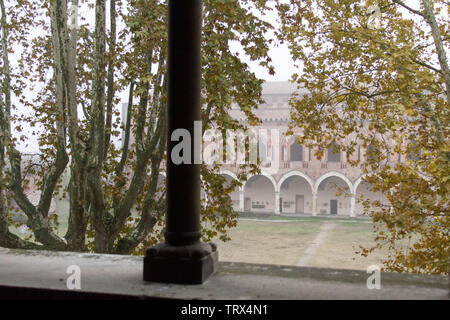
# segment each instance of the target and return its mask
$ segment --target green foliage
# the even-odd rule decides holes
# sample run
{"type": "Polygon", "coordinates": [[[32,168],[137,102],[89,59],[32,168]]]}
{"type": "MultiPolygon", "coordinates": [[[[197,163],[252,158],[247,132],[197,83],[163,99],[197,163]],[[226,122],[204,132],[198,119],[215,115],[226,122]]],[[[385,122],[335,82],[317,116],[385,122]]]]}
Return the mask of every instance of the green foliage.
{"type": "MultiPolygon", "coordinates": [[[[20,207],[27,215],[29,228],[35,233],[43,228],[36,240],[45,249],[143,254],[144,248],[161,240],[164,226],[165,192],[158,183],[159,171],[163,170],[165,158],[165,112],[167,100],[167,81],[165,76],[167,67],[167,1],[147,0],[109,1],[113,15],[106,19],[105,0],[78,1],[80,6],[96,17],[95,21],[80,16],[80,30],[70,30],[67,26],[67,11],[65,0],[33,1],[7,2],[7,10],[10,23],[6,37],[10,48],[16,48],[21,55],[16,64],[3,72],[10,71],[14,80],[11,90],[3,86],[4,97],[8,91],[15,96],[13,108],[30,111],[11,119],[11,126],[17,126],[16,133],[26,123],[38,137],[40,159],[45,165],[39,167],[38,185],[42,192],[41,198],[63,193],[71,200],[68,233],[61,239],[52,228],[57,222],[47,223],[48,207],[31,205],[21,191],[24,187],[18,176],[28,169],[19,166],[9,181],[9,188],[14,185],[13,193],[20,207]],[[130,91],[128,122],[120,112],[119,92],[130,91]],[[109,138],[120,136],[122,130],[128,137],[124,148],[118,148],[109,138]],[[70,184],[61,190],[62,168],[70,173],[70,184]],[[61,165],[64,154],[71,158],[68,164],[61,165]]],[[[205,1],[203,19],[202,68],[203,128],[227,129],[241,126],[228,115],[232,103],[237,103],[252,123],[258,121],[251,111],[260,103],[262,81],[256,78],[242,58],[230,48],[232,43],[239,44],[250,59],[256,61],[273,73],[265,35],[272,26],[258,18],[254,13],[267,11],[266,1],[205,1]]],[[[203,187],[209,198],[209,203],[202,206],[202,229],[205,241],[218,235],[224,241],[228,240],[227,230],[236,225],[237,213],[232,210],[230,194],[241,182],[237,181],[227,185],[216,167],[202,167],[203,187]]],[[[243,166],[239,177],[244,179],[247,172],[257,168],[243,166]]],[[[14,153],[16,142],[11,136],[10,154],[14,153]]],[[[5,175],[11,174],[6,166],[1,166],[5,175]]]]}
{"type": "MultiPolygon", "coordinates": [[[[450,78],[445,50],[439,50],[439,44],[448,47],[448,17],[445,1],[433,1],[434,15],[425,9],[428,1],[424,0],[416,13],[399,1],[382,0],[376,3],[382,9],[375,28],[370,25],[371,14],[366,10],[375,1],[351,0],[336,1],[328,0],[293,1],[278,6],[282,26],[278,34],[279,38],[288,43],[293,58],[302,68],[302,72],[292,78],[306,94],[294,97],[290,102],[293,108],[291,130],[297,127],[302,129],[301,143],[310,147],[315,147],[317,156],[322,157],[324,149],[336,141],[352,166],[361,166],[375,190],[381,191],[391,204],[389,208],[378,202],[364,201],[366,211],[381,228],[376,229],[378,246],[387,245],[393,254],[384,262],[387,270],[433,273],[447,273],[450,249],[449,188],[449,112],[448,103],[450,78]],[[364,150],[371,146],[365,161],[352,160],[358,144],[364,150]],[[406,249],[398,245],[403,239],[411,239],[411,245],[406,249]],[[391,161],[399,155],[407,161],[391,161]],[[432,23],[436,16],[439,27],[432,23]],[[401,10],[409,12],[409,16],[404,14],[401,10]]],[[[365,255],[375,248],[361,250],[365,255]]]]}

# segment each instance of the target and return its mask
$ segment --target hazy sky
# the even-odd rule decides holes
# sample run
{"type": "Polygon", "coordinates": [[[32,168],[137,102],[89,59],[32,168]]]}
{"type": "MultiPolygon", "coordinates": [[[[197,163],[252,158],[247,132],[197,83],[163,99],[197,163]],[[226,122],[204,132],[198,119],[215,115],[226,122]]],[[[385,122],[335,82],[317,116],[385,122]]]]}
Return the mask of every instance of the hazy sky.
{"type": "MultiPolygon", "coordinates": [[[[289,80],[294,72],[300,73],[298,69],[295,68],[294,63],[291,58],[288,49],[286,45],[278,45],[276,40],[271,46],[269,54],[272,60],[272,64],[275,69],[275,75],[272,76],[268,74],[265,68],[259,66],[257,62],[251,62],[245,55],[239,47],[234,44],[232,46],[232,51],[240,51],[240,56],[245,62],[249,64],[251,70],[255,73],[258,78],[268,81],[285,81],[289,80]]],[[[22,143],[19,147],[20,150],[28,152],[35,152],[38,150],[36,141],[33,136],[26,134],[30,139],[26,142],[27,146],[22,143]]],[[[90,24],[93,24],[94,20],[94,9],[88,9],[86,6],[79,9],[79,15],[85,17],[90,24]]],[[[274,10],[261,17],[261,18],[277,27],[277,12],[274,10]]],[[[128,90],[118,93],[118,95],[124,103],[128,100],[128,90]]],[[[412,7],[419,8],[419,0],[406,0],[405,2],[412,7]]],[[[271,32],[265,36],[268,38],[274,38],[273,34],[271,32]]],[[[274,2],[269,2],[269,6],[273,6],[274,2]]],[[[254,11],[255,15],[259,15],[258,11],[254,11]]],[[[9,57],[13,60],[16,60],[15,57],[9,57]]],[[[109,11],[109,5],[107,5],[107,11],[109,11]]],[[[24,131],[29,131],[25,127],[24,131]]]]}
{"type": "Polygon", "coordinates": [[[273,64],[276,72],[274,76],[269,75],[265,69],[260,67],[257,63],[249,63],[251,70],[255,73],[258,78],[263,79],[267,81],[286,81],[290,79],[292,74],[295,72],[294,64],[290,56],[289,51],[286,45],[281,45],[278,47],[272,47],[269,54],[273,61],[273,64]]]}
{"type": "MultiPolygon", "coordinates": [[[[274,41],[271,45],[271,49],[268,55],[272,58],[272,63],[275,69],[275,75],[271,76],[266,70],[258,65],[258,63],[246,60],[252,70],[258,78],[268,81],[285,81],[289,80],[294,72],[298,72],[298,70],[294,68],[294,64],[289,53],[287,46],[286,44],[277,45],[278,41],[274,41]]],[[[265,16],[261,16],[258,11],[254,10],[253,11],[255,15],[268,22],[276,28],[279,27],[277,14],[276,10],[268,11],[265,16]]],[[[271,39],[275,39],[272,32],[266,35],[266,38],[271,39]]],[[[268,7],[274,8],[275,1],[269,1],[268,7]]]]}
{"type": "MultiPolygon", "coordinates": [[[[242,60],[249,64],[250,69],[254,72],[258,78],[270,81],[287,81],[291,76],[292,72],[294,72],[293,63],[291,59],[286,45],[271,45],[270,55],[276,73],[272,76],[268,74],[267,70],[259,65],[258,62],[253,62],[248,59],[240,48],[233,44],[231,47],[234,52],[238,51],[242,60]]],[[[37,137],[30,134],[33,130],[28,124],[23,124],[23,131],[28,139],[24,142],[18,142],[18,149],[27,153],[34,153],[38,152],[37,137]]],[[[81,5],[78,10],[79,17],[83,17],[89,24],[93,26],[95,18],[94,13],[94,9],[90,9],[85,5],[81,5]]],[[[264,20],[276,26],[277,15],[274,9],[272,12],[268,12],[265,16],[260,16],[264,20]]],[[[116,94],[121,98],[122,102],[128,101],[128,88],[116,94]]],[[[11,66],[15,66],[20,56],[20,52],[10,55],[11,66]]],[[[16,112],[30,115],[34,112],[21,109],[16,112]]],[[[13,94],[13,103],[17,106],[19,105],[17,99],[13,94]]],[[[267,38],[274,38],[274,35],[271,33],[266,35],[267,38]]],[[[109,17],[109,6],[107,0],[106,9],[109,17]]],[[[36,93],[30,93],[28,95],[31,99],[36,93]]],[[[259,13],[255,9],[254,13],[259,16],[259,13]]],[[[39,33],[39,30],[34,30],[33,33],[39,33]]],[[[48,76],[51,77],[52,71],[50,70],[48,76]]],[[[34,131],[40,131],[37,127],[34,131]]],[[[18,134],[13,132],[14,136],[18,134]]],[[[122,28],[118,25],[118,29],[122,28]]],[[[274,2],[270,4],[273,6],[274,2]]],[[[109,19],[107,16],[107,22],[109,19]]]]}

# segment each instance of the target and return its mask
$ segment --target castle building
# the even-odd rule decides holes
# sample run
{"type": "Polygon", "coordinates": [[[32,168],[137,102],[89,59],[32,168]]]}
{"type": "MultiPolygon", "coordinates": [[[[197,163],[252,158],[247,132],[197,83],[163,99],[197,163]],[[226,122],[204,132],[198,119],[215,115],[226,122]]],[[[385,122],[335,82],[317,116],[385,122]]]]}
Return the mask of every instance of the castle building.
{"type": "MultiPolygon", "coordinates": [[[[373,192],[372,187],[365,181],[360,167],[353,167],[348,164],[345,154],[338,152],[332,148],[326,150],[321,160],[316,158],[313,150],[299,144],[294,131],[294,135],[290,136],[285,135],[290,119],[289,99],[296,88],[291,82],[266,82],[263,86],[262,98],[266,102],[253,112],[262,122],[257,128],[259,132],[266,131],[267,140],[258,142],[258,155],[262,161],[261,174],[249,177],[242,187],[232,193],[233,207],[240,212],[284,214],[343,215],[352,217],[364,214],[364,206],[357,200],[363,195],[364,199],[377,200],[384,204],[388,205],[387,199],[379,192],[373,192]],[[280,132],[278,141],[273,141],[272,131],[280,132]],[[278,159],[275,166],[272,162],[274,158],[278,159]],[[279,152],[278,157],[274,156],[274,152],[279,152]]],[[[236,174],[238,165],[232,163],[221,165],[221,172],[228,181],[237,178],[236,174]]],[[[245,123],[246,118],[244,113],[235,105],[231,111],[231,117],[245,123]]],[[[359,146],[353,160],[364,160],[366,150],[359,146]]],[[[393,156],[390,160],[398,162],[398,157],[393,156]]]]}
{"type": "MultiPolygon", "coordinates": [[[[290,111],[289,100],[294,92],[301,94],[291,82],[267,82],[263,84],[262,98],[265,102],[252,112],[260,119],[260,125],[251,128],[259,133],[263,132],[266,139],[258,139],[258,158],[262,160],[261,173],[250,177],[242,186],[231,194],[234,209],[239,212],[245,212],[271,214],[339,215],[354,217],[364,214],[364,207],[359,199],[377,200],[388,206],[388,200],[379,192],[374,192],[372,187],[366,182],[361,168],[352,166],[347,162],[346,155],[333,148],[326,150],[320,160],[315,156],[315,151],[298,143],[296,135],[299,131],[294,129],[294,135],[286,135],[290,118],[290,111]],[[273,131],[278,133],[274,140],[273,131]]],[[[227,180],[237,179],[237,171],[240,165],[236,163],[221,164],[221,174],[225,176],[227,180]]],[[[247,118],[237,105],[233,105],[230,114],[236,120],[245,123],[247,118]]],[[[203,161],[210,161],[215,155],[208,142],[203,147],[203,161]]],[[[352,160],[364,161],[367,152],[362,146],[358,146],[352,160]]],[[[391,155],[389,161],[393,162],[402,160],[398,155],[391,155]]],[[[125,117],[127,104],[123,104],[122,112],[125,117]]],[[[159,183],[163,183],[164,173],[160,175],[159,183]]],[[[135,140],[131,137],[131,143],[135,140]]]]}

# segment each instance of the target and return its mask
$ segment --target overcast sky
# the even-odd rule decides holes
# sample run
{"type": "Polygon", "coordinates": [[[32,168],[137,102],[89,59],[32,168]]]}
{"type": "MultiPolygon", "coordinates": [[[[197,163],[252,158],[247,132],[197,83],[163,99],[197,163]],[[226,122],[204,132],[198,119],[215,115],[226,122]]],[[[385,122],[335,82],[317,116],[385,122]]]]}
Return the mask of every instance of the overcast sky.
{"type": "MultiPolygon", "coordinates": [[[[276,40],[271,46],[269,54],[272,60],[272,63],[275,69],[275,75],[272,76],[268,74],[265,68],[259,66],[258,62],[251,62],[245,55],[239,47],[235,45],[232,46],[232,50],[241,52],[240,56],[244,61],[248,63],[251,69],[256,75],[259,78],[268,81],[288,81],[294,72],[300,73],[298,69],[295,68],[294,63],[291,58],[288,49],[286,45],[278,45],[276,40]]],[[[19,146],[19,150],[33,153],[38,150],[36,141],[31,134],[27,134],[29,139],[24,145],[23,143],[19,146]]],[[[94,21],[94,9],[79,8],[79,15],[85,17],[92,25],[94,21]]],[[[277,27],[277,13],[273,10],[261,18],[267,21],[277,27]]],[[[415,8],[419,8],[419,0],[406,0],[405,2],[409,5],[415,8]]],[[[124,103],[128,100],[127,93],[127,89],[117,94],[124,103]]],[[[267,34],[267,38],[274,38],[273,34],[267,34]]],[[[11,57],[11,60],[16,60],[15,57],[11,57]]],[[[107,3],[107,11],[109,11],[109,6],[107,3]]],[[[26,131],[31,131],[26,128],[23,129],[26,131]]],[[[259,14],[255,11],[256,14],[259,14]]]]}
{"type": "MultiPolygon", "coordinates": [[[[291,76],[294,71],[293,64],[286,45],[278,45],[274,43],[271,47],[269,55],[273,59],[272,63],[275,69],[275,75],[270,75],[265,68],[259,66],[258,62],[253,62],[248,59],[239,47],[233,44],[231,47],[233,52],[240,52],[240,56],[245,62],[249,64],[251,70],[255,73],[258,78],[268,81],[287,81],[291,76]]],[[[23,124],[23,132],[28,139],[24,142],[19,141],[17,148],[21,151],[27,153],[34,153],[38,152],[37,137],[30,133],[38,128],[31,129],[28,124],[23,124]]],[[[94,9],[90,9],[85,5],[81,5],[78,11],[79,16],[85,18],[87,22],[93,26],[95,18],[94,13],[94,9]]],[[[263,19],[276,26],[277,16],[275,10],[261,17],[263,19]]],[[[15,52],[15,54],[10,55],[10,60],[13,67],[18,61],[17,60],[20,56],[20,52],[15,52]]],[[[128,89],[123,90],[125,91],[117,93],[123,102],[128,101],[128,89]]],[[[17,112],[19,113],[33,114],[32,110],[29,111],[21,109],[17,112]]],[[[17,98],[13,96],[13,103],[18,106],[17,98]]],[[[273,34],[271,33],[266,35],[267,38],[274,38],[273,34]]],[[[108,0],[106,5],[107,11],[107,17],[109,14],[108,0]]],[[[28,97],[32,97],[37,93],[30,93],[28,97]]],[[[13,128],[13,133],[16,137],[18,133],[14,133],[14,126],[13,128]]],[[[33,30],[36,35],[39,31],[37,30],[33,30]]],[[[52,73],[50,69],[48,76],[51,76],[52,73]]],[[[121,29],[119,25],[117,29],[121,29]]],[[[108,16],[106,21],[109,21],[108,16]]],[[[257,14],[257,11],[253,11],[257,14]]]]}
{"type": "MultiPolygon", "coordinates": [[[[249,65],[251,69],[259,79],[263,79],[267,81],[288,81],[291,77],[293,73],[298,72],[298,69],[294,69],[294,64],[289,53],[287,46],[286,44],[277,45],[278,41],[274,41],[270,46],[271,48],[269,54],[272,60],[272,63],[275,69],[275,75],[270,75],[265,68],[260,67],[257,62],[252,62],[244,58],[249,65]]],[[[261,16],[257,10],[253,10],[254,14],[264,20],[272,24],[275,28],[279,27],[276,9],[268,12],[267,12],[265,16],[261,16]]],[[[272,32],[265,36],[269,39],[275,39],[272,32]]],[[[274,8],[275,1],[269,2],[269,7],[274,8]]]]}

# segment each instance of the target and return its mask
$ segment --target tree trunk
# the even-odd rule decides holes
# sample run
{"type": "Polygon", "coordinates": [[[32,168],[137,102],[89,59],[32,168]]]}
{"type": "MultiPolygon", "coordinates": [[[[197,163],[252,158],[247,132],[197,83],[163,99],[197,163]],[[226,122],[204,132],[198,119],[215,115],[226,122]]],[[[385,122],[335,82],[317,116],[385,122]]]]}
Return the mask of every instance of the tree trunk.
{"type": "Polygon", "coordinates": [[[439,26],[437,23],[435,15],[430,4],[429,0],[422,0],[424,7],[424,15],[427,22],[431,28],[433,39],[435,44],[436,50],[444,79],[445,84],[447,93],[447,103],[450,103],[450,72],[447,57],[444,48],[439,26]]]}
{"type": "Polygon", "coordinates": [[[94,65],[93,90],[93,97],[91,110],[89,150],[89,154],[87,172],[88,173],[87,180],[91,194],[90,209],[93,225],[95,229],[95,251],[100,253],[104,252],[108,252],[110,246],[109,225],[108,221],[110,216],[105,207],[101,176],[103,162],[104,158],[105,138],[105,46],[106,39],[105,28],[105,0],[96,0],[95,15],[95,42],[94,65]]]}

